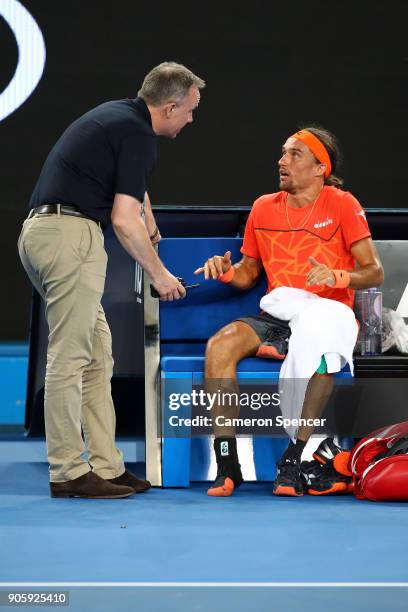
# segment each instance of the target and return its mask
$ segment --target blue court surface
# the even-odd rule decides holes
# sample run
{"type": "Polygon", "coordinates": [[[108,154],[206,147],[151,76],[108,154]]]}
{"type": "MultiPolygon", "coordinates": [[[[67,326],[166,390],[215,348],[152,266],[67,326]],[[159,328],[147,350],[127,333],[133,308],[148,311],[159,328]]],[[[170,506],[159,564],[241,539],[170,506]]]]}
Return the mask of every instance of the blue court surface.
{"type": "MultiPolygon", "coordinates": [[[[277,498],[271,494],[271,484],[245,483],[232,498],[208,498],[204,483],[195,484],[189,489],[153,489],[144,494],[121,500],[50,499],[47,463],[6,460],[3,453],[0,465],[1,486],[0,521],[0,591],[63,591],[69,593],[70,603],[65,609],[82,611],[139,610],[330,610],[408,610],[408,506],[401,503],[386,504],[357,501],[353,496],[329,497],[277,498]]],[[[143,464],[132,464],[130,468],[142,476],[143,464]]],[[[23,606],[27,611],[39,606],[23,606]]]]}

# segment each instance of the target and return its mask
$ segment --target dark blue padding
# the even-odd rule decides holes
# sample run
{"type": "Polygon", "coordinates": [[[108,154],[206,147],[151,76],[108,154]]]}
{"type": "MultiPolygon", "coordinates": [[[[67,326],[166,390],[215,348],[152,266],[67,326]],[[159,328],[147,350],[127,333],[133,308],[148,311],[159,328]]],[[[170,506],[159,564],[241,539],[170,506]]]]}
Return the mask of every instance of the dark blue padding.
{"type": "Polygon", "coordinates": [[[29,351],[29,347],[28,343],[0,343],[0,357],[28,357],[29,351]]]}
{"type": "Polygon", "coordinates": [[[203,356],[205,352],[206,346],[206,339],[202,342],[185,342],[187,343],[179,342],[170,342],[161,344],[161,357],[174,356],[203,356]]]}
{"type": "Polygon", "coordinates": [[[166,266],[175,276],[183,277],[188,284],[200,283],[200,287],[189,291],[185,299],[174,302],[160,302],[160,333],[161,341],[206,340],[224,326],[238,317],[260,313],[259,302],[266,291],[266,281],[263,277],[254,289],[244,292],[214,280],[205,281],[203,276],[194,276],[194,270],[202,265],[210,257],[217,254],[222,256],[229,249],[232,253],[232,261],[237,263],[242,257],[240,250],[243,238],[167,238],[159,242],[159,255],[166,266]]]}

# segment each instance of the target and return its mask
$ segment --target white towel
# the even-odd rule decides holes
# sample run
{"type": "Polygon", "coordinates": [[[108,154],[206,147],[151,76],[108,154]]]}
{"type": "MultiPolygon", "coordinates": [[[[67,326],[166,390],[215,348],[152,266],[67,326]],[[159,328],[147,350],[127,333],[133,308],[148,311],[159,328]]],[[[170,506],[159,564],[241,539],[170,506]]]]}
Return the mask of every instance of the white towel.
{"type": "MultiPolygon", "coordinates": [[[[287,287],[280,287],[272,291],[260,300],[260,309],[280,319],[288,321],[292,333],[289,342],[288,353],[280,369],[279,387],[282,417],[292,419],[300,419],[307,386],[310,379],[319,367],[323,355],[326,360],[328,373],[339,372],[348,362],[352,376],[354,372],[352,356],[358,333],[358,327],[353,310],[341,302],[321,297],[305,290],[287,287]]],[[[297,426],[291,426],[286,429],[289,435],[294,438],[297,431],[297,426]]]]}

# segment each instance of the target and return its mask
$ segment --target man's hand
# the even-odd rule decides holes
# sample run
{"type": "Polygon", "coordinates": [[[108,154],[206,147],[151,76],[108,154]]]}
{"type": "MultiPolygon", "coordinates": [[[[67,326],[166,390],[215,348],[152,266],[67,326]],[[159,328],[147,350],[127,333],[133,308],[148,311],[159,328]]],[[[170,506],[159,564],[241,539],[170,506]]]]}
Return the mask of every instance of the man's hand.
{"type": "Polygon", "coordinates": [[[334,274],[330,268],[324,264],[318,262],[315,258],[310,256],[308,259],[310,264],[313,266],[308,274],[307,279],[307,286],[318,285],[318,286],[325,285],[332,287],[335,285],[336,280],[334,274]]]}
{"type": "Polygon", "coordinates": [[[216,279],[220,276],[225,273],[230,269],[232,265],[231,258],[231,252],[227,251],[224,256],[220,256],[216,255],[208,259],[203,266],[195,270],[194,273],[195,275],[204,273],[205,280],[208,280],[211,276],[211,278],[216,279]]]}
{"type": "Polygon", "coordinates": [[[167,270],[159,258],[153,246],[145,225],[140,214],[141,203],[130,195],[116,193],[111,216],[113,229],[118,239],[124,248],[144,269],[150,276],[153,285],[162,300],[171,301],[185,297],[186,291],[177,278],[167,270]]]}
{"type": "Polygon", "coordinates": [[[176,277],[166,270],[159,278],[152,280],[152,284],[156,290],[159,294],[162,301],[171,301],[180,299],[186,297],[186,290],[176,277]]]}

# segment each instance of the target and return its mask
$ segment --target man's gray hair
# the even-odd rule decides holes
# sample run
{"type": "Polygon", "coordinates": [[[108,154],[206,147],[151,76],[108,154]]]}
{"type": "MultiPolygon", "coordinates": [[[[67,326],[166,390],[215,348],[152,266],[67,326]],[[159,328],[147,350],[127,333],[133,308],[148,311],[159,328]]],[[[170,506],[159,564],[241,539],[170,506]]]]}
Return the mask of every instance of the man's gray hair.
{"type": "Polygon", "coordinates": [[[137,95],[142,98],[145,102],[154,106],[159,106],[170,101],[180,101],[187,95],[191,86],[195,86],[199,89],[205,88],[205,82],[184,66],[174,62],[164,62],[154,68],[147,74],[137,95]]]}

